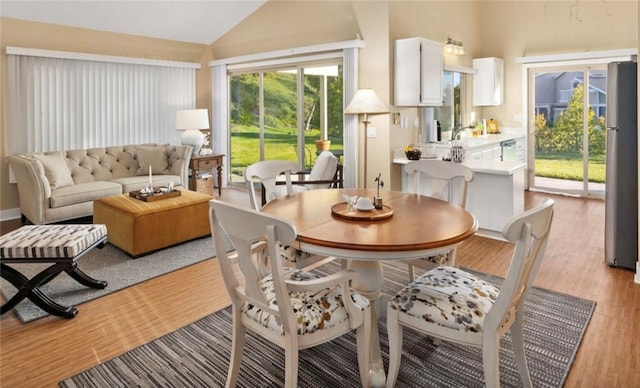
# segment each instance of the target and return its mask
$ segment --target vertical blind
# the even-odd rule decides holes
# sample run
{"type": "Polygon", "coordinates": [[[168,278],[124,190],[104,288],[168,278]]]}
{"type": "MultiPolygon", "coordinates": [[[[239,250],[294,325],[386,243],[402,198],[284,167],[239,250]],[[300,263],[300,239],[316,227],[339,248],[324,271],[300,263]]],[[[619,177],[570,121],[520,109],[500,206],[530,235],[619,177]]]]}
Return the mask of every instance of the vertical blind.
{"type": "Polygon", "coordinates": [[[75,149],[145,143],[165,143],[178,144],[180,136],[175,127],[175,115],[177,110],[194,108],[196,95],[195,88],[195,71],[198,64],[173,65],[174,62],[159,61],[151,65],[148,60],[141,60],[138,64],[129,57],[121,62],[110,60],[99,60],[103,57],[86,55],[87,59],[52,57],[38,55],[8,54],[8,116],[9,124],[6,147],[7,154],[75,149]]]}

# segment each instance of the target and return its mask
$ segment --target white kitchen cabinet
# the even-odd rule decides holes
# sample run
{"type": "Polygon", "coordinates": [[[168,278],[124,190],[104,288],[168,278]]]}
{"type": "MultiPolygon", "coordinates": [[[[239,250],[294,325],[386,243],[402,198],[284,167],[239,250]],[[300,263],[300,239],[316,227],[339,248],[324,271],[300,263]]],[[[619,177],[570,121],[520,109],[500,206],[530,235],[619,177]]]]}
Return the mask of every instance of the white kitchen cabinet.
{"type": "Polygon", "coordinates": [[[503,83],[504,73],[504,62],[501,58],[490,57],[484,58],[473,59],[473,67],[475,71],[473,78],[473,106],[497,106],[503,104],[504,94],[504,87],[503,83]]]}
{"type": "Polygon", "coordinates": [[[394,106],[443,106],[443,44],[422,38],[397,39],[394,43],[394,106]]]}

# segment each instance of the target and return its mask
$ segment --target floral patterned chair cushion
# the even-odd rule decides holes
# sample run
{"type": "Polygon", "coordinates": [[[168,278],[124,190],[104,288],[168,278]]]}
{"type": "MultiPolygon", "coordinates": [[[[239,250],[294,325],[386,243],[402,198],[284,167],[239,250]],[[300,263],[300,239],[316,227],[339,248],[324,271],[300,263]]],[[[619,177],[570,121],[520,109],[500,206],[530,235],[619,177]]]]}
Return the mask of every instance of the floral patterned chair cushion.
{"type": "Polygon", "coordinates": [[[429,262],[434,263],[438,265],[444,265],[448,264],[451,265],[451,263],[449,263],[449,255],[450,251],[446,252],[427,257],[423,258],[423,260],[425,260],[429,262]]]}
{"type": "MultiPolygon", "coordinates": [[[[347,320],[348,316],[342,300],[340,287],[322,289],[314,293],[306,293],[302,292],[290,293],[291,304],[297,317],[299,335],[311,334],[319,330],[331,328],[347,320]]],[[[284,330],[280,319],[248,303],[243,306],[242,312],[255,321],[279,334],[284,335],[284,330]]],[[[261,280],[260,286],[271,308],[277,309],[273,278],[269,275],[261,280]]],[[[306,281],[319,278],[320,276],[294,268],[285,268],[285,276],[287,280],[306,281]]],[[[369,303],[367,299],[355,293],[351,295],[354,302],[363,310],[369,303]]]]}
{"type": "Polygon", "coordinates": [[[482,332],[485,315],[493,305],[499,293],[499,289],[469,273],[453,267],[443,266],[430,270],[405,287],[390,301],[391,307],[409,315],[445,327],[466,332],[482,332]]]}
{"type": "Polygon", "coordinates": [[[294,248],[290,246],[282,246],[281,253],[281,258],[291,263],[297,263],[308,259],[313,256],[311,253],[294,248]]]}

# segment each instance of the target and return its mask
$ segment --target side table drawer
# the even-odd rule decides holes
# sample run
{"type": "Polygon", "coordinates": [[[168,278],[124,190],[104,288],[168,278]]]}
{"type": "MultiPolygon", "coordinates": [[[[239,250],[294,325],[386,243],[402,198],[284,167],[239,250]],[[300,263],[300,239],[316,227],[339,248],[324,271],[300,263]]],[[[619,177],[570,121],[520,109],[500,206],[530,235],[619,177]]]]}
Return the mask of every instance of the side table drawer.
{"type": "Polygon", "coordinates": [[[200,160],[195,162],[194,165],[195,169],[205,169],[212,168],[218,165],[218,163],[214,160],[209,159],[207,160],[200,160]]]}

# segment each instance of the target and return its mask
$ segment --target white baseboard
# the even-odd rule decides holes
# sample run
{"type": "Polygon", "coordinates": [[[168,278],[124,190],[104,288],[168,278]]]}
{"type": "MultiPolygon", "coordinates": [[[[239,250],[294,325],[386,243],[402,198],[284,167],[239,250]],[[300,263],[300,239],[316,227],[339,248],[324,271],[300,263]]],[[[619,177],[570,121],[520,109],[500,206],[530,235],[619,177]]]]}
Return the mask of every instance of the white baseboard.
{"type": "Polygon", "coordinates": [[[634,280],[635,283],[640,284],[640,261],[637,261],[636,264],[636,268],[634,280]]]}
{"type": "Polygon", "coordinates": [[[20,218],[21,214],[20,212],[20,208],[15,208],[13,209],[1,210],[0,213],[0,221],[6,221],[20,218]]]}

